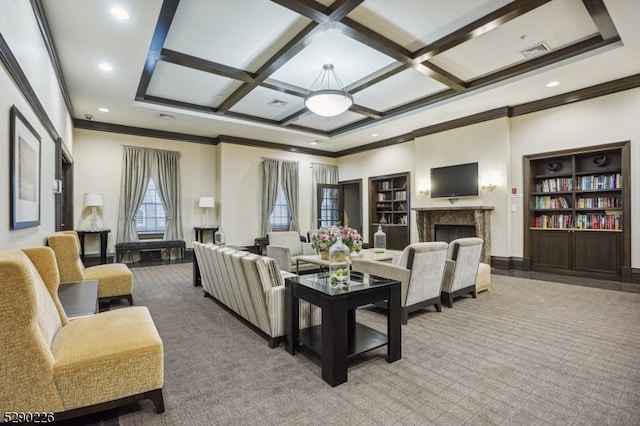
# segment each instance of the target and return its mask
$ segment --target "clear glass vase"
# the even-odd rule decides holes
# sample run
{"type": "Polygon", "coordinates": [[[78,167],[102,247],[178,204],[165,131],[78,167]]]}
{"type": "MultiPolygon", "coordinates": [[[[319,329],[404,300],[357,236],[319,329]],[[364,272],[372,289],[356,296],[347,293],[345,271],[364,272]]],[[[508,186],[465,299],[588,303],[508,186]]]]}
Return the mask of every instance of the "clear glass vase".
{"type": "Polygon", "coordinates": [[[375,232],[374,237],[374,252],[377,253],[384,253],[386,249],[386,235],[383,231],[381,226],[378,226],[378,230],[375,232]]]}
{"type": "Polygon", "coordinates": [[[219,246],[224,246],[226,243],[226,235],[222,227],[219,227],[217,231],[215,232],[214,237],[214,243],[219,246]]]}
{"type": "Polygon", "coordinates": [[[341,238],[338,238],[337,242],[330,247],[329,252],[329,272],[332,286],[339,287],[345,287],[349,285],[350,271],[350,252],[348,247],[343,242],[341,238]]]}

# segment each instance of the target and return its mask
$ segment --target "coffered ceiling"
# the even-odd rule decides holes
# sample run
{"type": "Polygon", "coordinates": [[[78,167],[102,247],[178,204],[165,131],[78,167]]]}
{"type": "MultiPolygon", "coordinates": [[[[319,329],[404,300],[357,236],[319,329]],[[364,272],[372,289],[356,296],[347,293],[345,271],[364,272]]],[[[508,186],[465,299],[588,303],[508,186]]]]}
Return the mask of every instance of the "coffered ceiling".
{"type": "Polygon", "coordinates": [[[154,0],[134,1],[34,0],[54,49],[77,127],[144,133],[143,128],[201,142],[226,141],[287,148],[345,153],[411,138],[434,126],[468,117],[551,98],[568,103],[582,89],[609,83],[606,90],[638,84],[640,69],[640,2],[635,0],[393,0],[154,0]],[[353,95],[354,105],[346,112],[333,118],[319,117],[306,109],[303,101],[325,64],[333,64],[345,88],[353,95]],[[123,7],[131,17],[118,21],[109,12],[113,6],[123,7]],[[110,63],[112,71],[101,71],[99,64],[110,63]],[[551,80],[560,84],[552,88],[545,87],[551,80]]]}

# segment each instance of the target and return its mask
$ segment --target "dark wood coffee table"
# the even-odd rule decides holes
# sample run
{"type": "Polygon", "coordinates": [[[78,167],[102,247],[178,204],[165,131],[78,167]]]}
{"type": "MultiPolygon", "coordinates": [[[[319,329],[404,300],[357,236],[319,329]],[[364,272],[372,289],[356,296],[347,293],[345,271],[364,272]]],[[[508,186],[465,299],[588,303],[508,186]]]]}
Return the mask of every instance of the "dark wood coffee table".
{"type": "Polygon", "coordinates": [[[339,289],[332,286],[326,273],[290,277],[285,280],[286,292],[285,318],[287,330],[287,341],[286,350],[293,356],[301,344],[321,356],[322,379],[332,386],[336,386],[347,381],[347,367],[349,358],[381,346],[387,345],[387,361],[391,363],[401,359],[401,282],[352,272],[351,277],[352,285],[345,289],[339,289]],[[362,324],[356,322],[356,307],[387,300],[389,308],[387,312],[387,331],[386,335],[362,324]],[[299,330],[299,300],[304,300],[322,308],[322,324],[299,330]]]}

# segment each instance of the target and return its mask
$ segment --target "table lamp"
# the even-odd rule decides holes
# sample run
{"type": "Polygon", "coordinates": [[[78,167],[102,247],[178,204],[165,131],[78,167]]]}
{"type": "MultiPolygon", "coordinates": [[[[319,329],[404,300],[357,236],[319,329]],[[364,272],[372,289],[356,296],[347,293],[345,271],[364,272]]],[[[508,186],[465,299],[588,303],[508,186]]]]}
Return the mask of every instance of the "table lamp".
{"type": "Polygon", "coordinates": [[[204,209],[204,226],[210,228],[211,224],[209,216],[209,209],[211,208],[215,208],[215,201],[214,197],[210,197],[206,196],[204,197],[200,197],[199,202],[199,207],[204,209]]]}
{"type": "Polygon", "coordinates": [[[84,205],[92,208],[91,225],[91,231],[95,231],[98,230],[97,221],[97,207],[104,206],[104,193],[84,193],[84,205]]]}

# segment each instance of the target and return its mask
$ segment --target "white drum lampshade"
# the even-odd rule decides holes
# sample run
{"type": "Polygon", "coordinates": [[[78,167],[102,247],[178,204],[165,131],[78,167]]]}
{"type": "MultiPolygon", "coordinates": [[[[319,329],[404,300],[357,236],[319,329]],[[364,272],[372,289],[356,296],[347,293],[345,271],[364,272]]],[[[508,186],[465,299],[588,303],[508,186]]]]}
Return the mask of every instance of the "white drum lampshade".
{"type": "Polygon", "coordinates": [[[204,219],[203,219],[205,227],[210,227],[211,225],[209,214],[209,208],[215,208],[215,197],[205,196],[204,197],[200,197],[199,202],[199,207],[204,209],[204,219]]]}
{"type": "Polygon", "coordinates": [[[84,205],[87,207],[91,207],[92,211],[91,222],[91,230],[94,231],[98,230],[97,221],[97,207],[104,206],[105,202],[104,193],[84,193],[84,205]]]}

